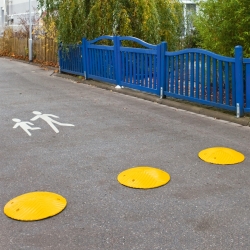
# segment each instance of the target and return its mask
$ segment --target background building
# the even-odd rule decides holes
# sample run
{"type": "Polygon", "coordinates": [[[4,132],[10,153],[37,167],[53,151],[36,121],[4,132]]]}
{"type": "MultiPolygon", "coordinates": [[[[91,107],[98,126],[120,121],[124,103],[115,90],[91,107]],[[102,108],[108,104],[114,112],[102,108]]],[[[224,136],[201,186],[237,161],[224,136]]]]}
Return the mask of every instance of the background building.
{"type": "Polygon", "coordinates": [[[193,25],[190,19],[190,16],[197,12],[197,6],[194,0],[181,0],[184,6],[184,11],[185,25],[184,23],[185,27],[183,34],[184,36],[188,34],[193,29],[193,25]]]}
{"type": "MultiPolygon", "coordinates": [[[[10,26],[14,28],[18,28],[20,20],[19,22],[19,17],[22,16],[22,17],[27,16],[28,18],[29,12],[29,0],[0,0],[0,36],[3,29],[6,26],[10,26]]],[[[186,35],[193,27],[192,23],[189,18],[191,14],[192,14],[197,11],[197,7],[195,1],[193,0],[181,0],[181,1],[184,5],[184,6],[185,28],[183,33],[185,33],[182,35],[186,35]]],[[[32,15],[34,15],[37,8],[37,4],[38,4],[36,0],[31,0],[31,11],[32,15]]]]}
{"type": "MultiPolygon", "coordinates": [[[[5,26],[10,26],[14,28],[17,28],[19,23],[19,17],[24,17],[25,15],[28,19],[29,13],[29,0],[0,0],[0,35],[5,26]]],[[[35,11],[33,11],[37,9],[37,1],[35,0],[31,0],[31,14],[34,15],[35,11]]]]}

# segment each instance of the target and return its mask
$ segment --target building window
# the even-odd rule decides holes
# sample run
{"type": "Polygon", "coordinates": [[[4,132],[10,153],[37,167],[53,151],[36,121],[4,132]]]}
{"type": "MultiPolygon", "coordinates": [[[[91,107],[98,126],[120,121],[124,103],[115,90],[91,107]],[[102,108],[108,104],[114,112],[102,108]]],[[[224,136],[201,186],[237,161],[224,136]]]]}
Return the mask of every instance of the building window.
{"type": "Polygon", "coordinates": [[[196,13],[197,9],[196,8],[196,4],[190,3],[186,3],[184,7],[186,9],[184,9],[185,25],[185,35],[189,34],[193,29],[192,16],[196,13]]]}

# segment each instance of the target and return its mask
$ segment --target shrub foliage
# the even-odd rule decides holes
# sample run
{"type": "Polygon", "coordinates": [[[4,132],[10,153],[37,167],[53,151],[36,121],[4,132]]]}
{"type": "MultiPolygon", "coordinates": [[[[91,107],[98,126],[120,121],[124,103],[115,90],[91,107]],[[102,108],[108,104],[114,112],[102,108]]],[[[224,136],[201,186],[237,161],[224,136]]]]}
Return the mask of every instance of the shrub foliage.
{"type": "Polygon", "coordinates": [[[183,26],[183,11],[182,4],[177,0],[55,0],[39,0],[39,8],[46,12],[47,17],[49,16],[55,20],[59,40],[65,44],[73,44],[80,43],[83,36],[89,39],[93,39],[102,35],[110,35],[133,36],[150,43],[158,43],[161,41],[167,41],[169,45],[169,49],[177,49],[183,26]]]}
{"type": "Polygon", "coordinates": [[[250,57],[250,15],[249,0],[201,0],[199,4],[199,11],[197,15],[194,19],[194,24],[200,36],[201,41],[200,44],[204,49],[212,50],[216,53],[222,54],[228,56],[233,56],[234,52],[234,47],[237,45],[242,45],[244,49],[244,57],[250,57]]]}

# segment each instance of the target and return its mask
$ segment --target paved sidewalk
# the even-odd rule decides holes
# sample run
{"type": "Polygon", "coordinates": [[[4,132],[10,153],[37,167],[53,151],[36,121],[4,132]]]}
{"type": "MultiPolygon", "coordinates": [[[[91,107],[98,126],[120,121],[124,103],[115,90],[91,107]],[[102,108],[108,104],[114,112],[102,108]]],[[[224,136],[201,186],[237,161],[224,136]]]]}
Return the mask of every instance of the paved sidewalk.
{"type": "MultiPolygon", "coordinates": [[[[0,150],[0,205],[2,209],[9,200],[22,194],[39,190],[58,193],[67,199],[67,207],[60,214],[44,220],[31,222],[22,222],[10,219],[1,210],[0,215],[0,250],[165,250],[250,250],[250,209],[250,149],[250,127],[183,110],[186,104],[181,109],[158,104],[157,101],[170,102],[152,96],[126,89],[118,90],[107,84],[91,81],[80,83],[78,78],[67,79],[56,76],[52,69],[44,70],[40,67],[0,57],[0,133],[1,137],[0,150]],[[170,173],[171,179],[168,184],[155,189],[143,190],[128,188],[118,183],[117,177],[120,172],[137,165],[149,165],[170,173]],[[198,152],[206,148],[215,146],[230,147],[244,154],[246,159],[238,165],[220,166],[206,163],[198,157],[198,152]],[[29,130],[31,136],[16,124],[20,120],[34,128],[41,129],[29,130]],[[56,130],[49,122],[48,117],[60,122],[55,124],[56,130]],[[75,126],[62,126],[68,124],[75,126]]],[[[234,119],[238,121],[249,118],[234,119]]]]}

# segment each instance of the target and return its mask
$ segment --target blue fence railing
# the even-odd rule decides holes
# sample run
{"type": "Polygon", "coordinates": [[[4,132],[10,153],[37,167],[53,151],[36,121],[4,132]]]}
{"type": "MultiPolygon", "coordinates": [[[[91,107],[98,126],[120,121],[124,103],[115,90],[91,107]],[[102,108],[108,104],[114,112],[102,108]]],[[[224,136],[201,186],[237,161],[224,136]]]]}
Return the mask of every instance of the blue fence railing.
{"type": "Polygon", "coordinates": [[[168,72],[164,78],[164,95],[184,99],[190,101],[213,106],[230,110],[235,110],[236,104],[235,88],[236,84],[235,80],[235,58],[231,58],[218,55],[202,49],[188,49],[176,52],[165,52],[165,72],[168,72]]]}
{"type": "Polygon", "coordinates": [[[241,46],[235,46],[235,57],[227,57],[216,54],[206,50],[198,49],[189,49],[173,52],[167,51],[167,43],[163,42],[157,45],[149,44],[139,39],[133,37],[107,36],[103,36],[93,40],[88,41],[84,38],[81,45],[68,46],[59,49],[59,59],[60,71],[84,76],[93,79],[120,85],[157,95],[163,98],[164,96],[177,98],[228,110],[235,111],[238,117],[250,112],[250,59],[243,59],[243,50],[241,46]],[[132,42],[138,45],[135,47],[121,46],[125,42],[132,42]],[[99,43],[105,39],[109,45],[100,45],[99,43]]]}
{"type": "Polygon", "coordinates": [[[82,51],[83,46],[81,45],[72,45],[71,46],[67,46],[67,47],[62,49],[61,47],[59,50],[59,62],[60,68],[63,72],[80,75],[84,76],[84,68],[83,61],[82,56],[83,58],[83,49],[82,51]]]}
{"type": "Polygon", "coordinates": [[[243,58],[243,77],[244,87],[243,91],[244,99],[244,112],[249,113],[250,113],[250,59],[243,58]]]}
{"type": "Polygon", "coordinates": [[[116,82],[116,67],[115,48],[114,44],[115,40],[115,37],[109,36],[103,36],[96,39],[89,41],[85,39],[83,39],[82,44],[84,45],[85,49],[85,56],[86,74],[86,78],[90,78],[103,81],[109,82],[115,84],[116,82]],[[113,45],[112,46],[102,45],[95,44],[102,40],[110,40],[113,45]]]}
{"type": "Polygon", "coordinates": [[[157,60],[160,56],[159,46],[146,43],[138,39],[133,38],[129,37],[117,37],[118,49],[118,53],[120,65],[120,70],[118,78],[119,80],[118,84],[131,88],[155,94],[160,95],[160,75],[158,71],[160,64],[160,60],[157,60]],[[146,48],[141,48],[121,47],[120,45],[122,41],[131,41],[136,42],[146,48]]]}

